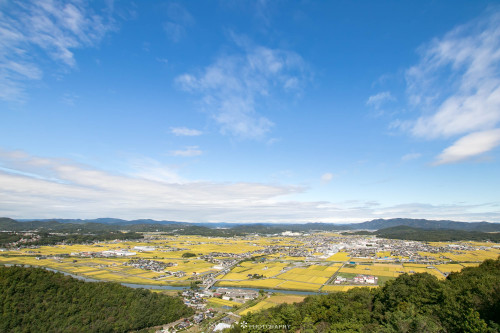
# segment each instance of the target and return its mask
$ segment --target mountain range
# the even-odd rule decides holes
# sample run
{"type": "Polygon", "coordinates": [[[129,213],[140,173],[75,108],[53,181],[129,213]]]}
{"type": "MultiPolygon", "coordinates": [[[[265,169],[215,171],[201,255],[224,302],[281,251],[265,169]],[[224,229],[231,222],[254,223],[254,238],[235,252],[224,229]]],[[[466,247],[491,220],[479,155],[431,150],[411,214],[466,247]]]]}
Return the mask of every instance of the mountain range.
{"type": "Polygon", "coordinates": [[[470,231],[493,232],[500,232],[500,223],[480,222],[460,222],[448,220],[435,220],[402,218],[384,219],[377,219],[360,223],[343,224],[331,223],[304,223],[300,224],[288,223],[283,224],[273,223],[239,223],[219,222],[215,223],[205,222],[196,223],[162,220],[161,221],[149,219],[126,220],[114,218],[82,219],[51,219],[15,220],[7,218],[0,218],[0,230],[9,230],[12,228],[15,230],[28,230],[40,228],[49,229],[65,229],[70,226],[76,227],[84,225],[87,228],[94,229],[93,228],[114,230],[125,227],[134,229],[136,231],[141,228],[149,230],[158,229],[168,229],[196,227],[202,227],[211,229],[220,228],[232,229],[239,232],[248,233],[254,232],[269,233],[279,232],[288,230],[293,231],[302,231],[323,230],[327,231],[340,230],[377,230],[399,226],[404,226],[431,230],[444,229],[470,231]]]}

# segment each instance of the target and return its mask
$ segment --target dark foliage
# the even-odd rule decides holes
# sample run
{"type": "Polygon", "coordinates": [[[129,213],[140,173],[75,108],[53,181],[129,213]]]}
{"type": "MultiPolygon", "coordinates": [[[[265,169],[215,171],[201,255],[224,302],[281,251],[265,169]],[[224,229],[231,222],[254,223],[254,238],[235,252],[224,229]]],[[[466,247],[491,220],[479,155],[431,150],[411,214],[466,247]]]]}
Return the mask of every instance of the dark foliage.
{"type": "Polygon", "coordinates": [[[118,231],[124,229],[135,232],[163,232],[187,235],[195,235],[221,237],[228,237],[242,235],[251,233],[268,234],[280,233],[288,230],[306,232],[317,230],[329,231],[336,230],[377,230],[399,226],[405,226],[432,230],[441,229],[488,232],[500,232],[500,223],[490,223],[484,222],[472,223],[441,220],[410,219],[406,218],[384,219],[379,219],[361,223],[349,224],[321,223],[288,224],[254,223],[243,224],[223,223],[192,223],[169,221],[158,221],[145,219],[128,221],[119,219],[107,218],[88,220],[71,219],[37,220],[18,222],[9,218],[0,218],[0,230],[11,231],[21,231],[30,230],[73,233],[78,232],[91,232],[118,231]]]}
{"type": "MultiPolygon", "coordinates": [[[[167,224],[142,223],[134,224],[109,224],[92,222],[76,223],[53,221],[37,221],[21,222],[8,218],[0,218],[0,231],[18,232],[27,231],[42,233],[54,233],[76,235],[94,236],[94,240],[123,239],[135,239],[142,238],[137,232],[164,232],[179,235],[195,235],[217,237],[228,237],[244,235],[244,233],[238,230],[209,228],[204,226],[191,225],[186,223],[182,224],[177,224],[173,223],[167,224]],[[125,238],[119,238],[127,236],[114,237],[112,236],[121,234],[127,234],[131,237],[125,238]],[[128,230],[128,233],[122,233],[123,228],[128,230]]],[[[81,237],[81,242],[89,241],[91,237],[81,237]]],[[[45,243],[42,245],[55,244],[55,242],[50,243],[45,243]]]]}
{"type": "Polygon", "coordinates": [[[55,273],[39,268],[7,267],[0,267],[0,332],[125,332],[167,323],[192,314],[193,310],[185,306],[180,298],[158,294],[142,289],[134,289],[123,286],[117,283],[101,282],[84,282],[59,273],[55,273]]]}
{"type": "Polygon", "coordinates": [[[500,233],[489,233],[474,231],[453,230],[447,229],[436,229],[438,230],[422,229],[403,226],[394,227],[378,230],[375,234],[379,237],[383,238],[422,241],[456,241],[460,240],[483,241],[487,241],[500,242],[500,233]]]}
{"type": "Polygon", "coordinates": [[[500,259],[484,261],[479,267],[469,267],[458,273],[452,273],[444,282],[427,273],[419,273],[412,275],[404,274],[392,281],[387,282],[383,288],[376,290],[365,288],[356,288],[348,291],[324,295],[310,296],[300,303],[283,305],[255,313],[250,313],[242,318],[243,326],[234,327],[230,332],[274,332],[279,331],[302,332],[455,332],[500,332],[500,259]],[[274,329],[277,327],[287,327],[288,329],[274,329]]]}
{"type": "Polygon", "coordinates": [[[372,232],[368,231],[347,232],[341,233],[345,235],[375,235],[381,238],[396,239],[420,241],[457,241],[461,240],[482,241],[500,242],[500,233],[496,232],[489,233],[476,231],[453,230],[449,229],[425,229],[406,226],[397,226],[395,227],[391,227],[372,232]]]}
{"type": "Polygon", "coordinates": [[[14,232],[2,232],[0,235],[0,247],[25,246],[38,246],[59,244],[61,243],[68,244],[89,243],[99,241],[113,240],[117,239],[122,240],[134,240],[143,238],[142,234],[131,232],[99,232],[91,234],[74,233],[70,234],[53,234],[45,232],[32,232],[28,233],[14,232]],[[21,243],[20,240],[24,240],[21,243]]]}

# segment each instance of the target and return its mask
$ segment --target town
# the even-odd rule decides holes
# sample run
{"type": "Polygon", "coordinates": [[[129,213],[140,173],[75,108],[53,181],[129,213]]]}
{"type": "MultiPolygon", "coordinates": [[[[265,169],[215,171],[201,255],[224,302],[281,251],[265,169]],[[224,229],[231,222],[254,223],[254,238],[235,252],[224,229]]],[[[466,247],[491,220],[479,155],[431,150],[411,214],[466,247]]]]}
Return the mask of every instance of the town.
{"type": "Polygon", "coordinates": [[[186,318],[161,328],[165,332],[172,332],[195,326],[217,331],[228,327],[239,320],[240,316],[251,311],[304,297],[309,294],[342,291],[361,286],[375,288],[405,273],[427,272],[443,280],[450,272],[459,271],[464,267],[475,266],[486,259],[499,257],[500,245],[495,243],[461,242],[425,242],[383,239],[372,236],[341,234],[330,232],[310,232],[306,233],[288,232],[266,235],[251,235],[225,238],[194,236],[179,236],[165,235],[160,232],[144,233],[144,239],[140,241],[119,240],[84,244],[60,244],[52,246],[31,246],[27,243],[18,242],[0,251],[0,263],[40,266],[74,275],[90,281],[112,281],[144,287],[160,292],[181,296],[187,306],[192,307],[197,313],[191,318],[186,318]],[[273,299],[280,299],[275,303],[269,302],[273,299]]]}

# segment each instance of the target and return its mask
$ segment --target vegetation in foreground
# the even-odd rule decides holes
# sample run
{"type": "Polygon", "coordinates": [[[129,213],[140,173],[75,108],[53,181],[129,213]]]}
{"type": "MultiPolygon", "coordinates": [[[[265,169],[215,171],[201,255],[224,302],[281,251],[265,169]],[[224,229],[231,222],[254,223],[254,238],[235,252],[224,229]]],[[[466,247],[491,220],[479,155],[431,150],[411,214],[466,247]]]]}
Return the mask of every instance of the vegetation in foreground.
{"type": "Polygon", "coordinates": [[[257,332],[276,331],[276,327],[288,327],[282,331],[302,332],[500,332],[500,259],[494,260],[487,260],[477,267],[464,268],[460,273],[452,273],[443,282],[428,273],[404,274],[379,289],[357,288],[348,291],[325,295],[309,296],[304,302],[293,304],[283,304],[279,306],[243,316],[240,322],[245,324],[231,328],[230,332],[257,332]]]}
{"type": "Polygon", "coordinates": [[[94,283],[81,281],[59,273],[55,273],[39,268],[7,267],[0,267],[0,332],[125,332],[168,323],[192,314],[193,310],[184,305],[180,298],[154,293],[144,289],[134,289],[122,286],[117,283],[104,282],[94,283]]]}

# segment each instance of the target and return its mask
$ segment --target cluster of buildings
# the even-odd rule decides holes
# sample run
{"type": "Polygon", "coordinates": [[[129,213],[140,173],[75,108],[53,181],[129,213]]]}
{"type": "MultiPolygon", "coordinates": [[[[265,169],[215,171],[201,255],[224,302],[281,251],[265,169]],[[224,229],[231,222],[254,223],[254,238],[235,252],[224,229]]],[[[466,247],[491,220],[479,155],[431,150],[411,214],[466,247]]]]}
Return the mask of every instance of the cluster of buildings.
{"type": "MultiPolygon", "coordinates": [[[[196,324],[199,324],[206,320],[214,318],[218,311],[214,309],[206,307],[206,299],[212,297],[219,297],[223,299],[243,303],[247,301],[258,297],[258,292],[254,290],[226,288],[217,288],[215,291],[206,289],[204,290],[195,290],[191,289],[183,291],[181,295],[183,298],[184,304],[196,310],[196,314],[190,318],[184,318],[164,326],[163,329],[156,332],[176,332],[185,330],[196,324]]],[[[224,328],[229,328],[235,320],[228,315],[217,321],[217,323],[212,324],[211,331],[220,331],[224,328]]]]}
{"type": "Polygon", "coordinates": [[[183,291],[182,295],[184,303],[184,304],[197,310],[203,310],[206,306],[206,301],[203,297],[210,297],[212,293],[208,293],[204,291],[196,291],[189,289],[191,290],[187,290],[183,291]]]}
{"type": "Polygon", "coordinates": [[[469,250],[474,249],[461,245],[454,248],[450,248],[453,244],[445,246],[432,246],[425,242],[390,239],[380,239],[373,237],[368,239],[365,237],[351,237],[348,239],[344,239],[342,245],[350,254],[351,257],[378,260],[383,260],[397,262],[410,262],[426,264],[431,264],[440,261],[439,253],[461,250],[469,250]],[[390,252],[390,256],[383,257],[378,255],[381,252],[390,252]],[[429,255],[423,255],[420,253],[427,253],[436,254],[435,256],[429,255]]]}
{"type": "Polygon", "coordinates": [[[133,249],[139,252],[151,252],[156,250],[156,248],[151,246],[134,246],[134,248],[133,249]]]}
{"type": "Polygon", "coordinates": [[[73,252],[70,254],[71,256],[84,257],[92,257],[90,258],[99,257],[120,257],[133,256],[137,254],[137,253],[122,249],[119,249],[115,250],[106,250],[98,252],[92,252],[88,251],[80,252],[73,252]]]}
{"type": "MultiPolygon", "coordinates": [[[[30,243],[34,242],[41,239],[41,237],[39,234],[32,232],[16,232],[0,231],[1,232],[5,232],[11,234],[21,235],[22,237],[18,240],[4,245],[9,248],[19,247],[23,247],[30,243]]],[[[5,251],[8,249],[1,249],[5,251]]]]}
{"type": "Polygon", "coordinates": [[[349,279],[341,276],[337,276],[334,282],[334,284],[354,284],[373,285],[377,285],[378,283],[378,277],[370,275],[363,275],[359,274],[351,279],[349,279]]]}
{"type": "Polygon", "coordinates": [[[130,260],[126,263],[124,265],[146,270],[150,270],[156,272],[162,272],[168,267],[176,266],[179,264],[172,262],[163,262],[154,260],[142,259],[133,259],[131,260],[130,260]]]}
{"type": "Polygon", "coordinates": [[[215,311],[211,310],[205,310],[207,311],[198,312],[191,318],[183,318],[177,321],[164,326],[163,330],[156,331],[162,333],[166,333],[182,331],[186,330],[195,324],[201,324],[204,320],[213,318],[215,315],[215,311]]]}
{"type": "Polygon", "coordinates": [[[214,297],[220,297],[225,300],[235,301],[243,303],[249,300],[252,300],[258,297],[258,292],[254,290],[248,289],[221,288],[218,288],[213,294],[214,297]]]}

